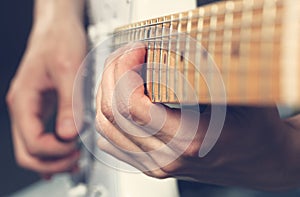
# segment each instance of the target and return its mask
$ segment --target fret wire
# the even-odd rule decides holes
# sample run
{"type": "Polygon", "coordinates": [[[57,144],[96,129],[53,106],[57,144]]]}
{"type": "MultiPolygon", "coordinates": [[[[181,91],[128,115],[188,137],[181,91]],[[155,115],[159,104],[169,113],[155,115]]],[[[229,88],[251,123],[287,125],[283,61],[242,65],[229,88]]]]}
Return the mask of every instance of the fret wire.
{"type": "MultiPolygon", "coordinates": [[[[239,55],[240,53],[239,64],[239,69],[241,69],[246,72],[249,66],[249,55],[247,58],[247,54],[249,54],[250,44],[250,42],[240,42],[240,50],[239,55]]],[[[242,19],[241,19],[244,24],[252,24],[252,22],[253,10],[251,9],[253,5],[253,0],[243,1],[243,10],[242,19]]],[[[252,81],[246,77],[244,77],[242,82],[238,83],[238,89],[239,95],[242,95],[244,100],[248,99],[247,95],[247,91],[249,86],[253,85],[254,84],[250,83],[252,81]]],[[[240,36],[242,40],[248,38],[251,40],[251,33],[252,29],[241,28],[240,34],[242,34],[240,36]]]]}
{"type": "MultiPolygon", "coordinates": [[[[187,79],[185,79],[185,74],[186,58],[187,40],[187,36],[185,33],[181,33],[179,36],[181,41],[179,42],[180,46],[180,50],[176,52],[178,52],[178,59],[180,56],[179,73],[180,75],[178,80],[180,85],[179,90],[180,97],[184,103],[186,100],[186,96],[184,92],[185,84],[187,79]]],[[[187,17],[184,16],[188,13],[184,12],[181,16],[183,18],[185,18],[180,21],[181,25],[180,28],[180,32],[186,32],[187,28],[187,22],[188,24],[187,17]]]]}
{"type": "MultiPolygon", "coordinates": [[[[139,32],[140,29],[137,30],[139,31],[135,31],[134,41],[138,40],[139,36],[138,38],[139,32]]],[[[135,25],[138,26],[138,25],[139,24],[135,25]]]]}
{"type": "MultiPolygon", "coordinates": [[[[181,86],[180,89],[181,97],[185,103],[187,100],[187,96],[185,88],[186,88],[188,84],[187,83],[188,78],[187,77],[188,72],[187,74],[185,71],[186,70],[188,65],[188,61],[187,50],[190,50],[188,44],[189,46],[188,39],[188,34],[182,32],[180,37],[182,37],[183,38],[181,43],[179,43],[183,45],[180,48],[180,75],[181,73],[180,82],[181,86]]],[[[182,25],[181,26],[181,31],[186,32],[187,32],[188,24],[188,17],[184,17],[186,15],[188,15],[188,12],[186,12],[181,16],[186,19],[181,20],[182,25]]]]}
{"type": "MultiPolygon", "coordinates": [[[[144,32],[143,29],[140,29],[139,40],[141,40],[145,38],[144,35],[145,30],[144,32]]],[[[143,21],[141,24],[143,25],[143,21]]]]}
{"type": "MultiPolygon", "coordinates": [[[[172,50],[171,52],[172,45],[172,41],[171,43],[173,29],[177,29],[178,28],[177,25],[174,25],[174,22],[170,22],[170,28],[168,44],[168,61],[171,66],[173,66],[172,63],[171,59],[172,57],[172,50]]],[[[174,101],[175,101],[176,96],[175,93],[175,88],[174,90],[175,86],[174,83],[176,83],[175,78],[175,71],[173,70],[172,76],[171,78],[171,74],[172,73],[168,72],[168,77],[170,80],[170,86],[172,89],[171,88],[172,94],[170,94],[171,100],[174,101]]],[[[171,15],[171,20],[169,21],[173,21],[174,15],[171,15]]],[[[176,38],[175,40],[177,40],[176,38]]],[[[177,35],[176,36],[177,38],[177,35]]],[[[170,71],[170,68],[169,69],[170,71]]]]}
{"type": "MultiPolygon", "coordinates": [[[[141,35],[142,29],[140,28],[139,27],[136,31],[136,35],[135,42],[141,40],[141,35]]],[[[141,26],[142,22],[141,22],[136,26],[141,26]]]]}
{"type": "MultiPolygon", "coordinates": [[[[215,30],[217,26],[217,19],[213,14],[213,17],[211,17],[210,22],[210,26],[209,41],[210,45],[209,43],[208,51],[212,54],[213,54],[215,47],[215,46],[216,32],[215,30]]],[[[211,7],[211,13],[215,13],[219,10],[218,9],[217,5],[215,5],[211,7]]]]}
{"type": "Polygon", "coordinates": [[[126,37],[124,41],[126,42],[130,42],[130,38],[132,29],[129,29],[126,33],[126,37]]]}
{"type": "MultiPolygon", "coordinates": [[[[165,55],[165,48],[166,48],[164,44],[165,44],[165,39],[162,39],[160,45],[161,43],[160,50],[160,64],[163,65],[163,68],[166,68],[164,73],[162,73],[163,69],[160,69],[160,84],[161,90],[160,95],[161,93],[161,99],[164,100],[168,100],[168,92],[166,88],[168,87],[167,80],[167,75],[168,63],[163,61],[165,61],[164,57],[165,55]]],[[[168,26],[168,24],[167,23],[163,23],[162,28],[162,38],[167,38],[168,34],[166,33],[168,26]]],[[[163,20],[164,22],[166,19],[166,17],[164,17],[163,20]]]]}
{"type": "Polygon", "coordinates": [[[129,30],[128,32],[124,32],[123,37],[123,42],[128,42],[128,37],[129,39],[128,34],[129,36],[129,30]]]}
{"type": "Polygon", "coordinates": [[[131,38],[131,34],[132,30],[130,29],[127,33],[127,39],[126,37],[125,42],[130,42],[131,38]]]}
{"type": "MultiPolygon", "coordinates": [[[[218,5],[216,4],[211,6],[210,12],[212,16],[210,20],[210,28],[209,39],[208,43],[209,43],[208,47],[208,51],[210,55],[214,56],[215,51],[215,47],[216,41],[215,43],[216,36],[216,32],[215,30],[217,26],[217,18],[216,14],[218,11],[218,5]]],[[[214,83],[214,77],[213,75],[209,75],[210,85],[211,88],[214,88],[214,90],[212,90],[216,92],[217,93],[221,91],[218,88],[214,83]]],[[[209,67],[207,68],[211,71],[212,70],[212,66],[215,66],[213,65],[208,65],[209,67]]],[[[208,58],[207,56],[206,58],[208,58]]]]}
{"type": "MultiPolygon", "coordinates": [[[[189,54],[190,48],[190,44],[191,40],[189,39],[189,35],[186,35],[185,38],[185,48],[183,64],[184,79],[183,86],[183,100],[186,101],[187,101],[189,97],[188,86],[193,84],[189,84],[189,75],[188,71],[189,67],[190,53],[189,54]]],[[[191,31],[192,25],[192,17],[193,13],[191,10],[189,13],[188,11],[187,29],[186,27],[187,32],[191,31]]]]}
{"type": "MultiPolygon", "coordinates": [[[[265,26],[265,20],[272,18],[272,19],[276,19],[276,7],[275,2],[268,1],[264,1],[263,9],[262,32],[262,40],[264,40],[267,36],[269,39],[273,39],[273,37],[275,29],[275,25],[271,26],[265,26]]],[[[272,42],[269,46],[263,43],[261,43],[261,49],[262,49],[261,53],[262,57],[261,56],[262,61],[261,61],[263,65],[262,66],[263,70],[262,72],[264,76],[272,75],[272,65],[273,62],[269,61],[270,55],[272,60],[273,58],[273,49],[272,42]]],[[[261,92],[260,92],[263,96],[262,100],[267,99],[269,98],[265,98],[267,95],[263,93],[266,92],[272,88],[272,84],[269,84],[265,82],[262,82],[260,88],[261,86],[261,92]]]]}
{"type": "MultiPolygon", "coordinates": [[[[135,39],[135,37],[136,31],[132,29],[131,29],[131,33],[132,31],[131,36],[131,41],[132,43],[135,39]]],[[[134,24],[133,27],[135,26],[134,24]]]]}
{"type": "MultiPolygon", "coordinates": [[[[147,28],[145,27],[143,27],[142,31],[141,35],[142,34],[140,41],[141,40],[148,38],[146,37],[147,35],[147,28]]],[[[144,20],[143,24],[146,24],[148,23],[145,21],[144,20]]],[[[145,25],[143,25],[143,26],[144,26],[145,25]]]]}
{"type": "MultiPolygon", "coordinates": [[[[179,101],[180,102],[182,98],[179,91],[181,85],[180,82],[178,74],[178,67],[180,60],[180,44],[181,36],[179,35],[177,40],[176,41],[176,48],[175,53],[176,51],[175,63],[175,67],[174,72],[175,70],[174,85],[175,93],[179,101]],[[179,55],[177,54],[178,52],[179,50],[179,55]]],[[[182,13],[179,14],[179,19],[178,24],[177,33],[180,34],[182,27],[181,19],[182,17],[182,13]]]]}
{"type": "Polygon", "coordinates": [[[126,35],[127,39],[126,37],[124,41],[126,42],[130,42],[131,31],[133,30],[129,29],[126,33],[126,35]]]}
{"type": "Polygon", "coordinates": [[[130,39],[132,39],[129,41],[133,42],[135,38],[135,36],[136,30],[135,32],[132,28],[131,31],[131,35],[130,39]]]}
{"type": "Polygon", "coordinates": [[[223,37],[224,37],[222,45],[223,45],[222,52],[222,62],[223,70],[225,70],[223,77],[223,79],[225,83],[225,87],[226,87],[230,84],[228,83],[229,79],[229,67],[231,59],[231,56],[223,52],[228,51],[232,51],[232,35],[233,33],[231,28],[233,25],[233,15],[232,10],[234,10],[234,8],[235,4],[232,2],[230,1],[226,3],[225,8],[225,12],[226,12],[224,20],[224,26],[227,27],[229,27],[224,30],[224,34],[223,37]]]}
{"type": "MultiPolygon", "coordinates": [[[[150,62],[151,66],[152,69],[153,67],[152,75],[151,73],[151,78],[152,78],[150,83],[153,85],[151,85],[152,91],[151,89],[152,99],[154,103],[156,99],[155,96],[154,86],[155,86],[154,82],[155,76],[154,67],[155,69],[154,64],[154,54],[155,42],[153,42],[153,49],[149,49],[152,50],[152,55],[151,59],[152,61],[150,62]]],[[[152,36],[152,33],[153,29],[151,25],[149,28],[149,38],[153,37],[152,36]]],[[[151,20],[150,24],[154,23],[153,22],[151,19],[150,22],[151,20]]]]}
{"type": "MultiPolygon", "coordinates": [[[[189,73],[188,74],[187,76],[190,87],[189,89],[193,91],[191,92],[190,92],[186,95],[188,95],[188,100],[193,100],[193,102],[195,98],[198,98],[198,93],[195,86],[196,86],[196,82],[195,84],[196,79],[195,78],[197,70],[197,64],[196,60],[197,52],[197,48],[199,44],[200,43],[196,40],[198,36],[199,35],[191,33],[187,36],[189,37],[189,41],[188,46],[186,49],[186,53],[188,54],[188,58],[186,58],[190,61],[187,61],[188,67],[186,68],[191,68],[194,70],[193,74],[189,73]],[[194,51],[196,52],[191,52],[194,51]]],[[[198,27],[199,19],[197,19],[194,17],[193,16],[197,14],[198,14],[198,12],[192,11],[189,12],[189,17],[190,19],[188,23],[188,25],[187,32],[191,32],[193,28],[197,29],[198,27]]]]}
{"type": "MultiPolygon", "coordinates": [[[[179,44],[178,40],[180,39],[179,33],[180,29],[180,20],[175,20],[175,19],[171,22],[173,25],[176,24],[176,28],[174,28],[176,33],[175,40],[176,40],[175,45],[174,55],[175,55],[174,59],[175,65],[174,63],[174,68],[175,68],[173,72],[173,84],[174,84],[173,88],[174,93],[173,95],[176,100],[179,101],[179,99],[177,89],[178,84],[177,81],[178,67],[178,63],[177,52],[179,48],[179,44]]],[[[176,16],[178,17],[177,18],[183,17],[180,14],[176,16]]],[[[176,17],[174,16],[173,16],[174,18],[176,17]]]]}
{"type": "MultiPolygon", "coordinates": [[[[154,68],[152,75],[154,80],[153,80],[152,84],[153,84],[152,88],[153,100],[155,102],[157,102],[156,91],[158,86],[156,78],[156,76],[157,78],[156,73],[154,68]]],[[[155,29],[154,32],[154,37],[153,35],[155,42],[154,41],[153,56],[153,67],[156,67],[157,61],[156,63],[157,55],[155,48],[156,50],[157,48],[157,41],[156,43],[157,37],[156,39],[157,31],[157,25],[155,25],[154,28],[155,29]]],[[[158,20],[159,19],[153,19],[153,23],[157,24],[158,20]]]]}
{"type": "Polygon", "coordinates": [[[127,34],[128,37],[127,40],[124,41],[130,42],[131,40],[131,34],[133,30],[131,29],[130,29],[127,34]]]}
{"type": "MultiPolygon", "coordinates": [[[[158,83],[157,84],[157,89],[158,95],[157,93],[158,102],[162,101],[161,100],[162,90],[161,83],[162,85],[161,77],[162,72],[161,74],[161,72],[162,68],[161,70],[161,65],[162,57],[161,59],[162,51],[162,46],[161,44],[163,43],[162,40],[158,39],[158,43],[156,42],[159,46],[158,50],[158,54],[159,52],[157,59],[158,57],[158,67],[159,67],[157,79],[158,83]]],[[[157,28],[156,26],[156,36],[157,34],[160,35],[164,36],[162,34],[163,24],[161,24],[158,26],[162,28],[157,28]]],[[[157,23],[158,22],[162,19],[158,18],[160,19],[157,19],[157,23]]]]}
{"type": "Polygon", "coordinates": [[[114,37],[113,35],[112,40],[112,46],[108,48],[112,49],[111,50],[111,52],[115,51],[114,45],[115,46],[117,42],[117,37],[114,37]]]}
{"type": "MultiPolygon", "coordinates": [[[[148,68],[147,64],[143,64],[142,70],[142,74],[141,75],[144,80],[144,85],[143,83],[145,90],[144,92],[148,95],[147,84],[148,77],[147,76],[147,66],[148,68]]],[[[145,31],[146,27],[145,29],[140,29],[139,34],[139,40],[141,40],[145,38],[145,31]]],[[[142,25],[145,22],[141,22],[142,25]]],[[[147,59],[146,61],[148,61],[147,59]]]]}
{"type": "MultiPolygon", "coordinates": [[[[198,69],[197,68],[197,72],[195,72],[195,87],[198,98],[201,98],[200,91],[200,81],[201,67],[200,60],[201,56],[200,56],[202,48],[201,41],[202,43],[202,33],[198,33],[196,34],[197,36],[196,53],[195,62],[198,69]]],[[[203,29],[204,21],[203,17],[201,17],[205,15],[205,10],[202,8],[201,7],[198,11],[199,19],[198,18],[197,28],[195,29],[200,30],[202,30],[203,29]]]]}
{"type": "Polygon", "coordinates": [[[123,39],[124,35],[124,32],[120,32],[120,43],[123,43],[124,41],[124,37],[123,39]]]}
{"type": "MultiPolygon", "coordinates": [[[[166,78],[165,84],[166,88],[166,101],[169,102],[170,100],[169,96],[170,92],[169,94],[170,89],[169,84],[169,80],[170,76],[169,71],[170,62],[169,60],[170,52],[169,54],[170,50],[170,42],[171,44],[170,40],[171,30],[172,26],[171,28],[171,23],[169,23],[168,28],[167,39],[168,37],[167,42],[167,46],[168,46],[166,51],[167,55],[167,60],[166,60],[167,62],[165,66],[166,68],[166,74],[165,72],[166,78]]],[[[165,19],[166,21],[166,18],[165,19]]]]}
{"type": "MultiPolygon", "coordinates": [[[[167,64],[166,68],[168,68],[167,73],[166,79],[167,93],[166,98],[167,96],[167,102],[168,102],[172,99],[171,96],[170,90],[172,90],[171,84],[169,84],[170,78],[170,68],[168,67],[173,66],[171,64],[171,34],[173,27],[172,23],[170,22],[169,30],[168,41],[167,56],[167,60],[168,64],[167,64]]],[[[171,15],[171,19],[172,21],[172,17],[171,15]]]]}
{"type": "MultiPolygon", "coordinates": [[[[137,41],[138,39],[138,37],[140,29],[133,30],[134,32],[134,37],[133,42],[137,41]]],[[[135,27],[139,25],[139,23],[135,25],[133,26],[135,27]]]]}
{"type": "Polygon", "coordinates": [[[118,32],[120,33],[116,34],[119,38],[119,43],[122,43],[122,33],[124,32],[118,32]]]}
{"type": "MultiPolygon", "coordinates": [[[[153,72],[146,72],[147,76],[147,83],[148,91],[151,90],[150,95],[148,92],[148,96],[153,100],[154,99],[153,82],[153,72]]],[[[148,42],[147,59],[147,70],[150,66],[151,69],[153,65],[153,59],[152,61],[153,55],[152,53],[151,55],[151,46],[154,43],[148,42]]],[[[151,35],[151,28],[147,26],[145,28],[144,37],[148,39],[151,35]]],[[[146,25],[147,24],[151,23],[151,21],[146,21],[146,25]]]]}
{"type": "Polygon", "coordinates": [[[132,42],[136,40],[136,35],[137,31],[133,30],[132,29],[133,33],[132,38],[132,42]]]}

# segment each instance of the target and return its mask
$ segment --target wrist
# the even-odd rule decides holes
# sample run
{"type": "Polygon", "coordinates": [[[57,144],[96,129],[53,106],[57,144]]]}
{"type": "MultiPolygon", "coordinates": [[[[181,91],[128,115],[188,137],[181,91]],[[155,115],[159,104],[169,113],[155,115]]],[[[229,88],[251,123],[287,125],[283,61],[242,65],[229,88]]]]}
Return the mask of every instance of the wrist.
{"type": "Polygon", "coordinates": [[[84,4],[85,0],[35,0],[34,13],[34,27],[37,27],[46,25],[54,23],[67,21],[68,22],[71,20],[80,24],[83,24],[83,22],[84,4]]]}

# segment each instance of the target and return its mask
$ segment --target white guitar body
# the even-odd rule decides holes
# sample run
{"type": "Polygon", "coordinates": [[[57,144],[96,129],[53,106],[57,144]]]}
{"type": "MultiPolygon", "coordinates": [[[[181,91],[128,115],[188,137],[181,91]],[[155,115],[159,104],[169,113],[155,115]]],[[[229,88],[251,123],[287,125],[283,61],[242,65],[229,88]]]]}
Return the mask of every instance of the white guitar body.
{"type": "MultiPolygon", "coordinates": [[[[92,24],[89,28],[89,36],[94,47],[102,43],[115,28],[122,25],[138,21],[191,9],[196,7],[196,0],[112,0],[90,0],[89,9],[92,24]]],[[[147,176],[142,173],[130,173],[119,170],[98,161],[94,161],[88,185],[89,196],[114,197],[179,197],[176,181],[175,179],[158,180],[147,176]]],[[[101,72],[102,66],[99,66],[99,62],[98,57],[94,57],[96,68],[96,73],[101,72]]],[[[95,150],[97,155],[104,158],[111,157],[96,148],[95,150]]],[[[112,158],[109,158],[115,162],[115,166],[121,165],[124,166],[125,164],[112,158]]]]}

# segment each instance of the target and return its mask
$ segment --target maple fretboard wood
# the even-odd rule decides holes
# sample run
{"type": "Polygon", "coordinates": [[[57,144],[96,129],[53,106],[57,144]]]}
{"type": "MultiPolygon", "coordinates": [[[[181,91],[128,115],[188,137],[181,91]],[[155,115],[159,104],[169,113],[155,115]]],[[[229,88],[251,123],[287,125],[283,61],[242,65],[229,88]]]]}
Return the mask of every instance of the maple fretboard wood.
{"type": "Polygon", "coordinates": [[[182,102],[187,103],[195,102],[204,103],[222,103],[225,99],[228,104],[262,105],[275,103],[300,106],[300,4],[292,0],[239,0],[235,1],[222,1],[189,11],[140,22],[115,29],[113,46],[116,48],[132,41],[144,41],[148,47],[147,56],[146,80],[147,84],[147,93],[153,102],[172,103],[182,102]]]}

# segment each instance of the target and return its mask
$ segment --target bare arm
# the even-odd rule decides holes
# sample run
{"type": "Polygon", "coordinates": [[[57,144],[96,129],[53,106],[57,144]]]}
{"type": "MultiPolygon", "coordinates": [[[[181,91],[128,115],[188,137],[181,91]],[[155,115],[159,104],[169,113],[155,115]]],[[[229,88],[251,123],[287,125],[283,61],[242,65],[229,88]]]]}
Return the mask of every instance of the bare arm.
{"type": "Polygon", "coordinates": [[[209,139],[214,139],[214,132],[208,133],[208,125],[212,119],[210,106],[201,114],[201,118],[197,118],[197,113],[187,110],[183,115],[183,111],[152,103],[144,93],[144,83],[139,73],[146,53],[145,45],[127,45],[114,53],[106,63],[102,81],[97,92],[97,112],[96,121],[100,135],[98,142],[98,146],[105,151],[119,159],[124,161],[139,169],[148,175],[158,178],[175,177],[195,180],[200,182],[231,186],[240,186],[250,188],[266,190],[283,190],[300,187],[300,126],[299,115],[284,121],[280,117],[276,105],[263,107],[247,106],[227,106],[225,122],[221,130],[221,135],[211,151],[204,157],[199,157],[199,149],[204,145],[203,140],[207,133],[209,139]],[[195,127],[191,126],[195,123],[200,123],[195,127]],[[186,117],[181,120],[181,116],[186,117]]]}
{"type": "Polygon", "coordinates": [[[16,160],[20,166],[36,171],[48,177],[55,173],[76,170],[77,161],[79,157],[79,153],[76,149],[76,142],[77,132],[74,124],[72,110],[72,88],[76,72],[86,52],[86,39],[82,21],[84,0],[36,0],[34,11],[34,22],[26,50],[17,72],[11,84],[7,98],[7,102],[9,106],[12,123],[12,129],[16,160]],[[58,112],[55,129],[52,133],[46,132],[45,125],[51,115],[54,111],[58,112]]]}

